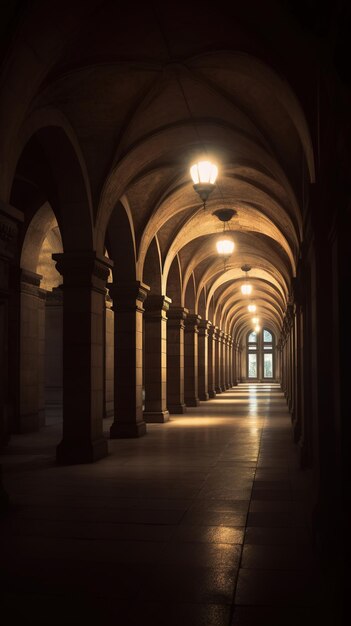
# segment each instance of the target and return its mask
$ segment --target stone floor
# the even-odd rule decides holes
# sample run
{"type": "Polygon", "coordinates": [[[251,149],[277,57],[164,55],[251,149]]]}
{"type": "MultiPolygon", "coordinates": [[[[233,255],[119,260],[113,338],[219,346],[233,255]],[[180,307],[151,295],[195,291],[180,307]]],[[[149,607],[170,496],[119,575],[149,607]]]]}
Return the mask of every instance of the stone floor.
{"type": "MultiPolygon", "coordinates": [[[[135,440],[109,440],[109,456],[94,465],[59,467],[54,462],[55,445],[59,441],[61,424],[52,414],[47,427],[37,434],[14,436],[2,459],[5,486],[11,498],[11,508],[1,523],[1,626],[28,622],[46,626],[94,624],[98,626],[110,623],[123,626],[302,626],[313,623],[336,625],[338,610],[331,599],[330,581],[326,584],[314,557],[306,510],[309,505],[309,475],[298,470],[286,403],[277,384],[243,384],[162,425],[148,425],[148,436],[135,440]]],[[[106,434],[111,422],[106,421],[106,434]]]]}

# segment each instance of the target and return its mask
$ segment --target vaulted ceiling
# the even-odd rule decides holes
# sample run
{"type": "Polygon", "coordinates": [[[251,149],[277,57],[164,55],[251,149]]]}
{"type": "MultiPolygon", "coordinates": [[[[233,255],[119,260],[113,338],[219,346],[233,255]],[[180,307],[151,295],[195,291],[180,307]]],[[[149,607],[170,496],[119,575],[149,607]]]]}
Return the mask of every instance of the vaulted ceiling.
{"type": "MultiPolygon", "coordinates": [[[[128,212],[135,245],[136,277],[142,280],[151,244],[157,244],[163,292],[167,293],[167,277],[174,262],[181,269],[182,305],[190,306],[186,299],[188,281],[193,281],[196,304],[204,300],[203,314],[221,319],[228,332],[243,333],[252,323],[240,291],[243,264],[250,264],[254,299],[262,322],[279,333],[290,294],[303,239],[303,218],[308,186],[315,178],[312,139],[302,104],[294,90],[292,68],[306,53],[303,36],[280,2],[256,3],[254,12],[251,7],[215,7],[201,12],[182,3],[169,7],[157,2],[140,7],[125,2],[75,2],[69,10],[65,2],[40,3],[24,18],[19,35],[37,59],[16,57],[13,46],[13,67],[6,66],[7,76],[22,67],[22,95],[17,103],[18,135],[23,140],[26,121],[41,112],[59,112],[79,147],[90,195],[95,249],[104,250],[106,229],[119,201],[128,212]],[[188,167],[199,156],[214,157],[220,169],[217,184],[204,209],[191,180],[188,167]],[[216,253],[215,241],[223,226],[212,213],[223,206],[237,211],[228,225],[237,247],[225,266],[216,253]]],[[[15,182],[32,180],[38,188],[43,177],[33,171],[33,150],[25,159],[20,141],[17,147],[8,147],[13,160],[8,169],[17,167],[15,182]]],[[[15,82],[9,88],[16,93],[15,82]]],[[[6,96],[10,107],[11,95],[6,96]]]]}

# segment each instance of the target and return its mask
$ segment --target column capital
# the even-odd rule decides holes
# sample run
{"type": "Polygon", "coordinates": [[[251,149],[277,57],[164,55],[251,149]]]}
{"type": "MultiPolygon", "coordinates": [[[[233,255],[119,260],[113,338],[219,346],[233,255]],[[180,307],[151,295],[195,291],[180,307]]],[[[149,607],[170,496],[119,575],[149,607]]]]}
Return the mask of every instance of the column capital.
{"type": "Polygon", "coordinates": [[[56,253],[51,256],[56,263],[56,267],[58,271],[63,277],[63,288],[91,288],[102,293],[106,293],[106,283],[110,270],[113,265],[112,261],[106,257],[98,257],[94,251],[88,251],[84,252],[76,252],[56,253]]]}
{"type": "Polygon", "coordinates": [[[46,294],[46,304],[49,306],[62,306],[63,304],[63,292],[61,286],[57,287],[55,287],[52,291],[48,291],[46,294]]]}
{"type": "Polygon", "coordinates": [[[151,295],[153,294],[147,296],[144,306],[146,315],[149,317],[158,317],[162,316],[162,313],[168,311],[172,300],[168,297],[164,295],[151,295]]]}
{"type": "Polygon", "coordinates": [[[119,283],[111,283],[109,287],[109,292],[113,302],[113,311],[129,311],[133,309],[144,310],[142,306],[143,303],[146,299],[150,288],[145,284],[140,281],[131,281],[127,283],[117,282],[119,283]]]}
{"type": "Polygon", "coordinates": [[[184,321],[188,315],[189,311],[188,309],[184,307],[170,305],[167,315],[169,321],[176,320],[178,321],[182,320],[184,321]]]}
{"type": "Polygon", "coordinates": [[[209,333],[208,332],[212,324],[209,320],[202,319],[204,320],[200,320],[198,324],[198,330],[200,335],[203,336],[208,336],[209,333]]]}
{"type": "Polygon", "coordinates": [[[215,341],[219,341],[220,335],[220,330],[218,326],[213,326],[214,330],[213,329],[213,334],[215,341]]]}
{"type": "Polygon", "coordinates": [[[208,333],[209,337],[214,338],[215,338],[216,326],[214,326],[212,322],[209,322],[210,325],[208,329],[208,333]]]}
{"type": "Polygon", "coordinates": [[[198,331],[198,325],[202,317],[197,314],[188,314],[185,320],[185,329],[189,331],[192,330],[197,333],[198,331]]]}
{"type": "Polygon", "coordinates": [[[20,292],[34,296],[42,300],[46,300],[46,296],[47,294],[46,290],[40,288],[40,283],[43,276],[34,272],[28,270],[20,269],[19,275],[20,279],[20,292]]]}

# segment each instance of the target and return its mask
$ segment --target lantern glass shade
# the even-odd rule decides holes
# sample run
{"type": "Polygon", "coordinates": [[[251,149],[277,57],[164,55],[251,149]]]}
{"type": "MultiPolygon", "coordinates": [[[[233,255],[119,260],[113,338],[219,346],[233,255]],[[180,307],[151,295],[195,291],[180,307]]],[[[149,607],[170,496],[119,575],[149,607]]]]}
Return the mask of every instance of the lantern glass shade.
{"type": "Polygon", "coordinates": [[[252,286],[250,284],[246,283],[241,286],[241,291],[243,295],[250,295],[252,291],[252,286]]]}
{"type": "Polygon", "coordinates": [[[257,307],[256,306],[255,304],[252,304],[248,305],[248,311],[252,313],[252,312],[254,313],[255,312],[257,307]]]}
{"type": "Polygon", "coordinates": [[[259,321],[259,318],[257,317],[256,317],[252,318],[252,320],[253,324],[258,325],[259,321]]]}
{"type": "Polygon", "coordinates": [[[257,334],[260,330],[260,326],[258,325],[256,325],[254,329],[257,334]]]}
{"type": "Polygon", "coordinates": [[[192,165],[190,169],[190,173],[193,181],[195,185],[204,183],[214,185],[217,178],[218,172],[218,168],[215,164],[207,160],[203,160],[205,161],[200,161],[192,165]]]}
{"type": "Polygon", "coordinates": [[[233,253],[235,246],[234,241],[230,238],[222,238],[216,242],[216,246],[218,254],[222,256],[229,256],[233,253]]]}

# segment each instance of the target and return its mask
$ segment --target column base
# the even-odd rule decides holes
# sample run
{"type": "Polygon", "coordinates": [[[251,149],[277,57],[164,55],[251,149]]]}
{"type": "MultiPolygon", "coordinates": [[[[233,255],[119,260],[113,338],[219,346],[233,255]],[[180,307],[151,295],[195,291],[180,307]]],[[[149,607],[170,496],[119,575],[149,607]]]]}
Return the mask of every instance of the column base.
{"type": "Polygon", "coordinates": [[[200,406],[200,402],[199,398],[185,398],[185,403],[187,407],[196,407],[200,406]]]}
{"type": "Polygon", "coordinates": [[[169,404],[168,407],[169,413],[172,414],[182,414],[186,413],[186,405],[184,404],[174,404],[176,405],[169,404]]]}
{"type": "Polygon", "coordinates": [[[221,394],[223,391],[222,387],[216,387],[215,390],[216,394],[221,394]]]}
{"type": "Polygon", "coordinates": [[[199,397],[200,401],[205,401],[209,400],[209,394],[206,392],[204,393],[199,394],[199,397]]]}
{"type": "Polygon", "coordinates": [[[108,443],[106,439],[102,438],[95,441],[72,441],[63,439],[57,447],[56,450],[56,455],[57,463],[61,465],[70,465],[77,464],[92,463],[108,455],[108,443]]]}
{"type": "Polygon", "coordinates": [[[127,438],[137,438],[146,435],[146,424],[143,420],[137,423],[115,421],[110,428],[110,439],[127,438]]]}
{"type": "Polygon", "coordinates": [[[209,398],[212,399],[216,397],[216,391],[214,390],[210,390],[209,393],[209,398]]]}
{"type": "Polygon", "coordinates": [[[167,410],[165,411],[160,411],[152,412],[144,411],[143,415],[145,423],[164,423],[168,421],[169,421],[169,411],[167,410]]]}

